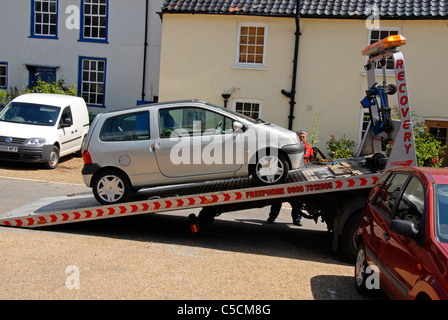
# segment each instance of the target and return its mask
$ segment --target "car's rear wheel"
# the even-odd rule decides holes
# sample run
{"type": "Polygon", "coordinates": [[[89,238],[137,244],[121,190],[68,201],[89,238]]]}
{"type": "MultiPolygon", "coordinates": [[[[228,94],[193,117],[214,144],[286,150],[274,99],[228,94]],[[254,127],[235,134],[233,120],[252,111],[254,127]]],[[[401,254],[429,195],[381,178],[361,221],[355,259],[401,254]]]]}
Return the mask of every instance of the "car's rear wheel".
{"type": "Polygon", "coordinates": [[[101,203],[107,205],[114,204],[126,201],[130,194],[132,190],[132,188],[127,178],[124,174],[119,171],[113,170],[106,170],[96,175],[93,181],[92,187],[95,198],[101,203]]]}
{"type": "Polygon", "coordinates": [[[289,165],[287,160],[284,155],[280,154],[281,153],[276,154],[267,152],[266,154],[256,156],[258,157],[255,164],[251,166],[250,173],[252,177],[257,184],[264,185],[270,185],[278,183],[285,181],[289,171],[289,165]]]}

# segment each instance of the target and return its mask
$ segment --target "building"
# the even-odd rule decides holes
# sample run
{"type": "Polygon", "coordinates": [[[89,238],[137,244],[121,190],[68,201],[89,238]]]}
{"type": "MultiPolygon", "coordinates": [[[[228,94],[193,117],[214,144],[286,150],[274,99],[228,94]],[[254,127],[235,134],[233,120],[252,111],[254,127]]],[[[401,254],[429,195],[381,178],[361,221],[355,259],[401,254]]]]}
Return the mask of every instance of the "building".
{"type": "MultiPolygon", "coordinates": [[[[197,98],[263,119],[294,130],[301,128],[311,131],[314,120],[318,118],[319,148],[324,151],[331,134],[340,139],[344,135],[358,143],[364,120],[364,111],[359,103],[365,95],[367,80],[363,67],[367,59],[360,53],[364,47],[390,34],[399,33],[408,38],[408,44],[402,48],[406,61],[411,108],[423,120],[446,142],[448,122],[448,99],[444,92],[447,83],[448,64],[443,62],[448,51],[447,28],[448,0],[429,1],[425,0],[388,0],[368,2],[360,0],[301,0],[300,5],[300,19],[296,19],[296,0],[221,0],[165,0],[162,9],[162,28],[161,71],[159,96],[162,101],[190,98],[197,98]]],[[[389,99],[392,108],[399,108],[395,96],[389,99]]]]}
{"type": "Polygon", "coordinates": [[[2,49],[0,51],[0,88],[5,89],[17,87],[19,90],[33,83],[37,77],[52,81],[63,78],[68,85],[74,83],[78,88],[78,92],[86,101],[91,112],[95,114],[101,111],[119,109],[136,105],[139,101],[153,101],[158,99],[158,86],[160,59],[161,21],[158,13],[162,0],[134,0],[130,1],[110,0],[3,0],[0,6],[0,40],[2,49]]]}

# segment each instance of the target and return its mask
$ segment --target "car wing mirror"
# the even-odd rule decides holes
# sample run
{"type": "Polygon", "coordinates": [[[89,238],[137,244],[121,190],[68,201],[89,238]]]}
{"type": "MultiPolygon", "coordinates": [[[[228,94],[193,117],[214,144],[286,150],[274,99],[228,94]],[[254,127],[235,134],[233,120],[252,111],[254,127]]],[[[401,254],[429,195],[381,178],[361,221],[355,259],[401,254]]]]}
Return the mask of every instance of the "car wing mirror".
{"type": "Polygon", "coordinates": [[[233,124],[233,128],[234,132],[243,132],[245,131],[245,127],[242,123],[238,121],[234,121],[233,124]]]}
{"type": "Polygon", "coordinates": [[[407,220],[406,220],[395,219],[390,221],[389,227],[389,231],[390,231],[396,234],[400,235],[416,240],[419,232],[417,228],[414,223],[414,222],[407,220]]]}

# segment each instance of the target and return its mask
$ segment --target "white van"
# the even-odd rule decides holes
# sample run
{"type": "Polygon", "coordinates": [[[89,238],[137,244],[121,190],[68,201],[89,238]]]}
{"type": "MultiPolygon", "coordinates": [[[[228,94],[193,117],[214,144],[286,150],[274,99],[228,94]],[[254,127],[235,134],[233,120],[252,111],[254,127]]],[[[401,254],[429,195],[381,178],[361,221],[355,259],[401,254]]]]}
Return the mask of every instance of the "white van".
{"type": "Polygon", "coordinates": [[[53,94],[33,93],[22,95],[11,101],[0,113],[0,160],[31,162],[43,162],[47,168],[53,169],[58,165],[60,157],[75,153],[81,154],[82,143],[89,129],[89,119],[87,106],[82,98],[73,96],[53,94]]]}

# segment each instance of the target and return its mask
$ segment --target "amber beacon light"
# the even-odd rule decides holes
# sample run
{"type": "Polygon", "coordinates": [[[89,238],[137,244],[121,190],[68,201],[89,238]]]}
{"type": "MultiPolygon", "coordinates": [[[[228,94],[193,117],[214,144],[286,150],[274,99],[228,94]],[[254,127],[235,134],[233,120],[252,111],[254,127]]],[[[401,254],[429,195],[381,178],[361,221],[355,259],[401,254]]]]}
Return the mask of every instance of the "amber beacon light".
{"type": "Polygon", "coordinates": [[[376,42],[371,45],[366,47],[362,52],[363,55],[367,56],[371,56],[385,51],[385,50],[389,50],[406,44],[407,40],[406,38],[400,35],[393,35],[376,42]]]}

